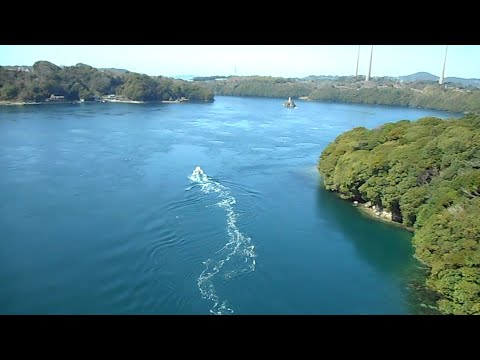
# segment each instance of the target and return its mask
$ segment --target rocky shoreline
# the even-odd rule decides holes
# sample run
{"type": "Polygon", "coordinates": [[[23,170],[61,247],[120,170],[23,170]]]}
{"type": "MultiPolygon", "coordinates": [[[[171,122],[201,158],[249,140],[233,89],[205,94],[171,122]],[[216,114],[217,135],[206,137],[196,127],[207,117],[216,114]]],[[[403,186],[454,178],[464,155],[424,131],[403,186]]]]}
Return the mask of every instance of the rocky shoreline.
{"type": "MultiPolygon", "coordinates": [[[[81,104],[86,102],[78,101],[69,101],[47,102],[18,102],[4,101],[0,101],[0,106],[13,106],[36,105],[42,105],[65,104],[81,104]]],[[[104,103],[110,102],[113,103],[120,103],[137,104],[141,104],[145,103],[144,101],[122,100],[103,100],[99,101],[92,101],[87,103],[99,102],[104,103]]]]}
{"type": "Polygon", "coordinates": [[[49,102],[20,102],[4,101],[0,101],[0,106],[16,106],[35,105],[42,105],[61,104],[79,104],[83,102],[79,101],[69,101],[49,102]]]}
{"type": "Polygon", "coordinates": [[[400,227],[414,233],[414,229],[412,227],[408,227],[401,223],[392,220],[393,216],[392,212],[386,210],[378,207],[374,205],[370,202],[362,203],[357,202],[359,201],[353,201],[353,206],[357,207],[363,214],[367,215],[372,218],[400,227]]]}
{"type": "MultiPolygon", "coordinates": [[[[136,104],[155,103],[172,104],[187,103],[187,101],[177,100],[170,101],[166,100],[158,101],[147,101],[149,102],[143,101],[127,100],[111,99],[103,99],[99,101],[89,101],[88,103],[94,102],[109,103],[117,103],[136,104]]],[[[63,104],[80,104],[86,102],[80,101],[67,101],[45,102],[26,102],[4,101],[0,101],[0,106],[21,106],[28,105],[63,104]]],[[[209,101],[204,101],[207,102],[209,101]]]]}
{"type": "Polygon", "coordinates": [[[0,101],[0,106],[15,106],[32,105],[37,105],[44,104],[41,102],[20,102],[4,101],[0,101]]]}

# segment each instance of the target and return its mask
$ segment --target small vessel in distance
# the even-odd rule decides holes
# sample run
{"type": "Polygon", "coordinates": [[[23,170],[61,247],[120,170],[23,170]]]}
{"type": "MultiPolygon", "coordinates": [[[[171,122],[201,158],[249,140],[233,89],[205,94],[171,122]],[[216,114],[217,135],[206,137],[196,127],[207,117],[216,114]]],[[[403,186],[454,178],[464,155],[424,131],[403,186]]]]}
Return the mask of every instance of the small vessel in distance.
{"type": "Polygon", "coordinates": [[[199,174],[204,175],[204,173],[202,169],[198,166],[197,166],[194,171],[194,173],[195,173],[199,174]]]}
{"type": "Polygon", "coordinates": [[[283,105],[283,106],[293,108],[297,107],[296,106],[296,105],[293,100],[292,101],[290,96],[288,100],[289,101],[284,102],[283,105]]]}

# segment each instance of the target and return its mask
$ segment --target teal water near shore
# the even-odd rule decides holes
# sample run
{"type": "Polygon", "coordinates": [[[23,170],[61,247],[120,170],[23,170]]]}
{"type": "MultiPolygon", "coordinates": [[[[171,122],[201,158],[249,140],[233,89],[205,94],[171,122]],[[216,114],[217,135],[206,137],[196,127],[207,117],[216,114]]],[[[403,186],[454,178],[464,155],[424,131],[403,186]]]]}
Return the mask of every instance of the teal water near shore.
{"type": "Polygon", "coordinates": [[[449,113],[419,109],[296,101],[298,109],[283,108],[284,99],[217,97],[215,103],[159,104],[119,104],[107,103],[9,107],[0,107],[0,270],[0,314],[418,314],[425,310],[412,285],[417,279],[421,265],[414,260],[410,232],[366,217],[351,205],[321,188],[316,166],[321,150],[339,134],[356,126],[375,127],[386,122],[430,116],[449,117],[449,113]],[[192,173],[198,165],[204,171],[203,175],[192,173]]]}

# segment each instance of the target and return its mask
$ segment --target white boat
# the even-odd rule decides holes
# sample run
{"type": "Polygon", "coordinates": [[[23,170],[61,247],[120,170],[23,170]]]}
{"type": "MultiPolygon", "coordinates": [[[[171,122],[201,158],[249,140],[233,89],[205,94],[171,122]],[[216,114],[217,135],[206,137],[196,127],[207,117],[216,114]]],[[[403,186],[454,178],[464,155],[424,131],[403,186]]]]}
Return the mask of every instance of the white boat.
{"type": "Polygon", "coordinates": [[[288,101],[285,102],[284,101],[283,106],[291,108],[295,108],[296,106],[296,104],[291,99],[291,97],[289,97],[288,101]]]}

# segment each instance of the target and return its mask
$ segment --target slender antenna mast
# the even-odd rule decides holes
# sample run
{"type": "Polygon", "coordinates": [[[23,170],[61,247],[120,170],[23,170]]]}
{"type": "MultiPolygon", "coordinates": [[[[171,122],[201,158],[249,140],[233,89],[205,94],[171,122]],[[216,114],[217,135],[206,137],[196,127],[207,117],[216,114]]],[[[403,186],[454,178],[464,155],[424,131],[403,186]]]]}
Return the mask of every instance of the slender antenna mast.
{"type": "Polygon", "coordinates": [[[448,46],[447,44],[445,51],[445,55],[444,60],[443,67],[440,79],[439,80],[439,84],[442,85],[444,81],[444,77],[446,61],[447,57],[448,46]]]}
{"type": "Polygon", "coordinates": [[[370,61],[369,64],[369,69],[368,74],[366,80],[366,81],[370,81],[371,73],[372,62],[373,52],[373,44],[371,47],[370,61]]]}
{"type": "Polygon", "coordinates": [[[356,69],[355,78],[359,77],[358,76],[359,61],[360,55],[360,44],[358,47],[358,53],[357,58],[356,69]]]}

